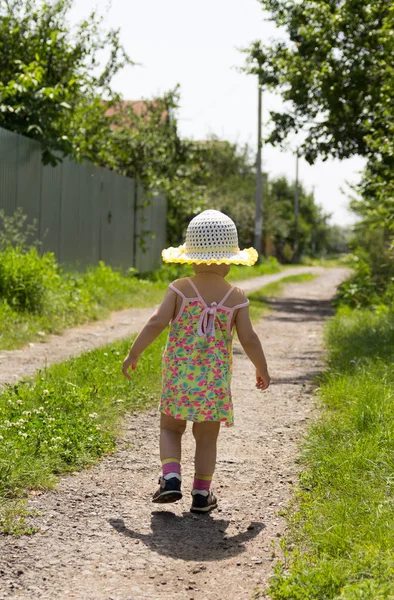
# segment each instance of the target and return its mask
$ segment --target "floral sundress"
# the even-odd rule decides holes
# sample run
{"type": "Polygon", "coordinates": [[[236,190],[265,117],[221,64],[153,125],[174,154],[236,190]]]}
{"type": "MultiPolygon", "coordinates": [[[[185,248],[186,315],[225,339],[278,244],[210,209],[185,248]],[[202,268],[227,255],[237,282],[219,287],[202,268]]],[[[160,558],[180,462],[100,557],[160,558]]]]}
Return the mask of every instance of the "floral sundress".
{"type": "Polygon", "coordinates": [[[197,296],[189,299],[171,283],[169,287],[183,299],[179,313],[171,323],[166,346],[163,356],[163,383],[159,411],[176,419],[198,422],[205,421],[219,421],[231,426],[235,423],[231,391],[232,359],[232,318],[235,310],[247,306],[249,301],[230,308],[223,305],[234,289],[230,288],[220,303],[213,302],[209,305],[204,301],[193,281],[187,278],[197,296]]]}

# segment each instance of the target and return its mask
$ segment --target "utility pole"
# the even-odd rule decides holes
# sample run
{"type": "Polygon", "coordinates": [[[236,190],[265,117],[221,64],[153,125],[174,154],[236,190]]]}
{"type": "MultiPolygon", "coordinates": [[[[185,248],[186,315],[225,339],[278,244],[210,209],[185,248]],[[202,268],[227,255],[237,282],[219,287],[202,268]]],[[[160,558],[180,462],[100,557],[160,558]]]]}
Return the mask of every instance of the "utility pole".
{"type": "Polygon", "coordinates": [[[299,151],[297,147],[296,156],[296,172],[295,189],[294,204],[295,226],[294,251],[293,261],[297,262],[299,257],[298,255],[299,251],[299,229],[298,225],[299,215],[299,151]]]}
{"type": "Polygon", "coordinates": [[[258,86],[258,130],[256,168],[256,188],[255,211],[255,222],[254,245],[260,258],[262,251],[262,240],[263,218],[263,196],[262,173],[262,87],[259,79],[258,86]]]}
{"type": "MultiPolygon", "coordinates": [[[[312,257],[313,259],[316,253],[317,232],[316,227],[316,223],[313,224],[312,236],[311,251],[312,257]]],[[[315,198],[315,186],[312,187],[313,202],[314,204],[315,198]]]]}

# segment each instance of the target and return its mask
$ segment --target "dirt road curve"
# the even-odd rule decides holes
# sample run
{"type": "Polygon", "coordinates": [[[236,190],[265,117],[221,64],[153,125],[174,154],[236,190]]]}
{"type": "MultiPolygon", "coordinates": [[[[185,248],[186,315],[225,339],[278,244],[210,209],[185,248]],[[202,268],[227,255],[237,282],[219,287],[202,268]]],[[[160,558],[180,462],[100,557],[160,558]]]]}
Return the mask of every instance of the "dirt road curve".
{"type": "Polygon", "coordinates": [[[155,488],[159,465],[157,449],[158,423],[156,411],[128,417],[118,452],[91,469],[64,478],[53,493],[31,497],[28,504],[41,514],[34,519],[40,533],[19,539],[0,537],[0,600],[60,600],[72,598],[80,600],[140,600],[144,599],[215,600],[249,600],[257,585],[263,590],[273,569],[271,542],[281,536],[285,524],[277,512],[288,500],[297,476],[297,445],[313,407],[311,378],[322,369],[322,328],[330,310],[329,301],[337,285],[348,273],[342,269],[326,270],[313,282],[288,286],[285,295],[273,302],[273,310],[258,326],[270,366],[273,384],[267,392],[261,393],[254,389],[254,371],[239,346],[235,346],[235,358],[233,387],[236,415],[236,427],[221,432],[218,466],[214,482],[221,510],[205,516],[191,515],[189,492],[193,474],[191,430],[186,432],[183,465],[184,497],[180,503],[160,509],[150,503],[150,497],[155,488]]]}

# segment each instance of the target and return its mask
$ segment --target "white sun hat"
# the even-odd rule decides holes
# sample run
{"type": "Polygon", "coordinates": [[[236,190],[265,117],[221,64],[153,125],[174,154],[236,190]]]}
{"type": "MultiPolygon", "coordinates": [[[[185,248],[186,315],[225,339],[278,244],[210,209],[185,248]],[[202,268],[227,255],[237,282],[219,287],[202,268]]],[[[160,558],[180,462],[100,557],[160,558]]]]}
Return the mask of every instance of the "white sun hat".
{"type": "Polygon", "coordinates": [[[217,210],[206,210],[192,219],[187,228],[185,244],[177,248],[171,247],[162,251],[162,258],[165,263],[210,264],[235,264],[252,266],[258,260],[258,254],[254,247],[240,251],[238,244],[237,228],[231,218],[217,210]]]}

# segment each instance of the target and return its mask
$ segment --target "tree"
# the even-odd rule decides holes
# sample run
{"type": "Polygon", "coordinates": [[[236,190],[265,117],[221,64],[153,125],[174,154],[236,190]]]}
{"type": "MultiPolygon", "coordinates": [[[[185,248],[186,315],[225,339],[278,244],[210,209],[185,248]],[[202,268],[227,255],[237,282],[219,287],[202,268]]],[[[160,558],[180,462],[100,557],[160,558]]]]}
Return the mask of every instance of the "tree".
{"type": "Polygon", "coordinates": [[[290,132],[302,130],[307,134],[302,150],[306,159],[312,164],[317,157],[326,158],[330,157],[345,158],[358,154],[364,156],[373,156],[377,150],[371,142],[374,132],[389,136],[391,130],[388,110],[392,109],[393,72],[392,61],[394,46],[392,31],[394,19],[394,7],[390,0],[306,0],[302,2],[295,0],[260,0],[261,4],[270,14],[270,19],[279,27],[285,28],[289,35],[289,42],[278,41],[269,46],[256,41],[248,51],[249,71],[265,73],[265,86],[281,92],[286,108],[280,112],[272,110],[271,117],[274,127],[268,139],[272,144],[282,143],[290,132]]]}
{"type": "Polygon", "coordinates": [[[318,158],[347,158],[357,154],[367,158],[367,165],[361,185],[356,190],[358,197],[352,200],[351,206],[362,218],[357,227],[360,232],[359,240],[369,252],[378,239],[382,264],[391,265],[386,271],[388,276],[393,276],[394,196],[394,72],[393,64],[394,48],[394,6],[390,0],[303,0],[260,0],[262,7],[269,12],[271,21],[288,32],[288,41],[277,41],[268,46],[256,41],[247,51],[247,69],[252,73],[258,73],[266,88],[280,92],[285,103],[284,110],[271,112],[272,129],[266,141],[282,146],[291,132],[303,131],[305,136],[301,151],[311,165],[318,158]],[[365,235],[371,228],[381,232],[373,236],[374,242],[369,243],[370,236],[365,235]]]}
{"type": "Polygon", "coordinates": [[[55,0],[43,3],[33,0],[6,0],[0,4],[0,126],[42,142],[44,162],[56,163],[60,159],[59,154],[80,157],[79,148],[71,134],[73,120],[83,120],[88,128],[104,118],[104,108],[100,102],[103,97],[114,99],[110,86],[113,76],[127,64],[132,64],[119,41],[119,31],[114,30],[104,31],[101,26],[103,21],[94,11],[87,20],[81,22],[72,34],[66,18],[73,4],[72,0],[55,0]],[[105,48],[109,53],[109,60],[100,68],[99,54],[105,48]]]}

